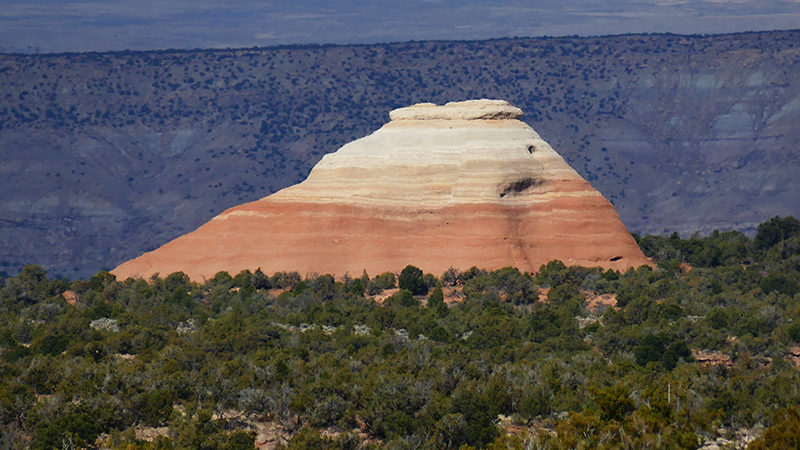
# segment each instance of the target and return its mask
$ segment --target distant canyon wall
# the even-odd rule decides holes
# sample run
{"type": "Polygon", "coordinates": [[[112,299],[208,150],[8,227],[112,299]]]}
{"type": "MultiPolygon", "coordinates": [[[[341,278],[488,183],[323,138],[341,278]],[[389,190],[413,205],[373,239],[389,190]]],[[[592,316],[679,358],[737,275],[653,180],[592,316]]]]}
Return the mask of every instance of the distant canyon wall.
{"type": "Polygon", "coordinates": [[[325,153],[381,127],[391,109],[419,102],[443,103],[474,98],[502,98],[526,111],[525,120],[588,181],[615,205],[628,229],[637,233],[706,232],[716,228],[748,230],[772,215],[800,214],[800,187],[797,182],[800,108],[800,31],[709,36],[639,35],[585,38],[504,39],[468,42],[420,42],[358,46],[305,46],[259,49],[97,53],[49,55],[0,55],[0,244],[0,271],[14,273],[25,263],[40,263],[55,273],[73,278],[112,267],[194,229],[231,206],[258,199],[303,179],[325,153]]]}

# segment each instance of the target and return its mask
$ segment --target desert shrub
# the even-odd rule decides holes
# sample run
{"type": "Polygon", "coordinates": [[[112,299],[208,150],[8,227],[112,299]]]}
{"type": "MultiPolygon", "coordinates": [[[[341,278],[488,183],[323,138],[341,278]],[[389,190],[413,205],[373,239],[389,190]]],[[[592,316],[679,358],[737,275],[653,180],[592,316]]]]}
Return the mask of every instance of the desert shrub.
{"type": "Polygon", "coordinates": [[[374,295],[379,293],[387,289],[391,289],[396,287],[396,278],[394,274],[390,272],[386,272],[377,276],[368,283],[366,287],[366,290],[369,295],[374,295]]]}
{"type": "Polygon", "coordinates": [[[399,288],[410,291],[414,295],[423,295],[427,293],[428,287],[425,282],[422,270],[412,265],[407,265],[401,272],[398,281],[399,288]]]}
{"type": "Polygon", "coordinates": [[[754,239],[754,243],[758,249],[767,249],[782,241],[800,234],[800,221],[792,216],[781,217],[776,216],[758,226],[756,235],[754,239]]]}

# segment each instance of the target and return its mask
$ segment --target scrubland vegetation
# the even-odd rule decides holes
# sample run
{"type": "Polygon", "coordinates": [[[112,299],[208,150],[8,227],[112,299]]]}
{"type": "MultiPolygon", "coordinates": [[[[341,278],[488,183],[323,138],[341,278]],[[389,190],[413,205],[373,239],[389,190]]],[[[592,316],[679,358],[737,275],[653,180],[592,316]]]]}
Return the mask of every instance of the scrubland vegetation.
{"type": "Polygon", "coordinates": [[[491,272],[475,268],[432,276],[410,265],[400,274],[365,274],[337,279],[329,275],[222,273],[203,283],[191,282],[182,272],[155,278],[119,280],[105,271],[85,280],[50,279],[40,266],[26,266],[18,276],[2,280],[0,290],[0,448],[252,449],[269,423],[274,444],[290,449],[423,448],[561,449],[582,448],[697,448],[704,440],[746,429],[762,435],[750,448],[797,448],[800,425],[800,375],[796,366],[800,356],[800,222],[793,217],[775,218],[760,225],[754,239],[738,232],[715,232],[705,236],[647,236],[636,239],[658,268],[642,267],[622,273],[598,268],[568,267],[556,260],[530,275],[509,267],[491,272]],[[597,304],[596,298],[616,299],[616,306],[597,304]],[[146,439],[141,430],[158,431],[146,439]]]}

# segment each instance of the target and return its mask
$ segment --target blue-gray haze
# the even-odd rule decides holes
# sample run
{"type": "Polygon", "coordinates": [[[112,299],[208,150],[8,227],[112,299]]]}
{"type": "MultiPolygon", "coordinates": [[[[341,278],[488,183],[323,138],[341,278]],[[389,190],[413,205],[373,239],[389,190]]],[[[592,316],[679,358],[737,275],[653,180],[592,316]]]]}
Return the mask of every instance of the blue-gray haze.
{"type": "Polygon", "coordinates": [[[548,0],[541,1],[497,0],[492,1],[460,0],[325,1],[319,0],[270,1],[248,0],[0,0],[0,52],[41,52],[131,50],[174,48],[222,48],[314,43],[371,43],[416,40],[459,40],[517,36],[622,34],[635,32],[716,33],[800,28],[800,2],[793,0],[548,0]]]}

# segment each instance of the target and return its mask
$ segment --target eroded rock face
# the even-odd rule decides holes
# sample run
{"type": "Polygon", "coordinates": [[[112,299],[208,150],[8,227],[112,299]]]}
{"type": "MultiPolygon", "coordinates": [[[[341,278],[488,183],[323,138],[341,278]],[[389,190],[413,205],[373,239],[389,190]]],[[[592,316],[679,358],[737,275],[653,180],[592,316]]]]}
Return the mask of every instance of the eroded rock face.
{"type": "Polygon", "coordinates": [[[289,271],[360,275],[364,269],[371,274],[400,270],[411,263],[430,273],[441,274],[450,267],[462,269],[474,266],[492,269],[513,265],[524,271],[534,271],[547,262],[557,258],[568,264],[623,269],[649,263],[625,228],[612,205],[575,172],[532,128],[517,119],[523,112],[502,100],[476,100],[443,105],[421,104],[392,111],[391,121],[373,134],[350,143],[319,161],[304,182],[257,201],[231,208],[194,231],[113,270],[121,278],[183,271],[195,280],[209,278],[222,269],[234,274],[242,270],[259,268],[266,273],[289,271]]]}
{"type": "Polygon", "coordinates": [[[507,102],[502,100],[494,100],[483,99],[464,102],[453,102],[440,106],[433,103],[421,103],[389,112],[391,121],[410,120],[462,120],[517,119],[521,118],[523,114],[522,110],[511,105],[507,102]]]}

